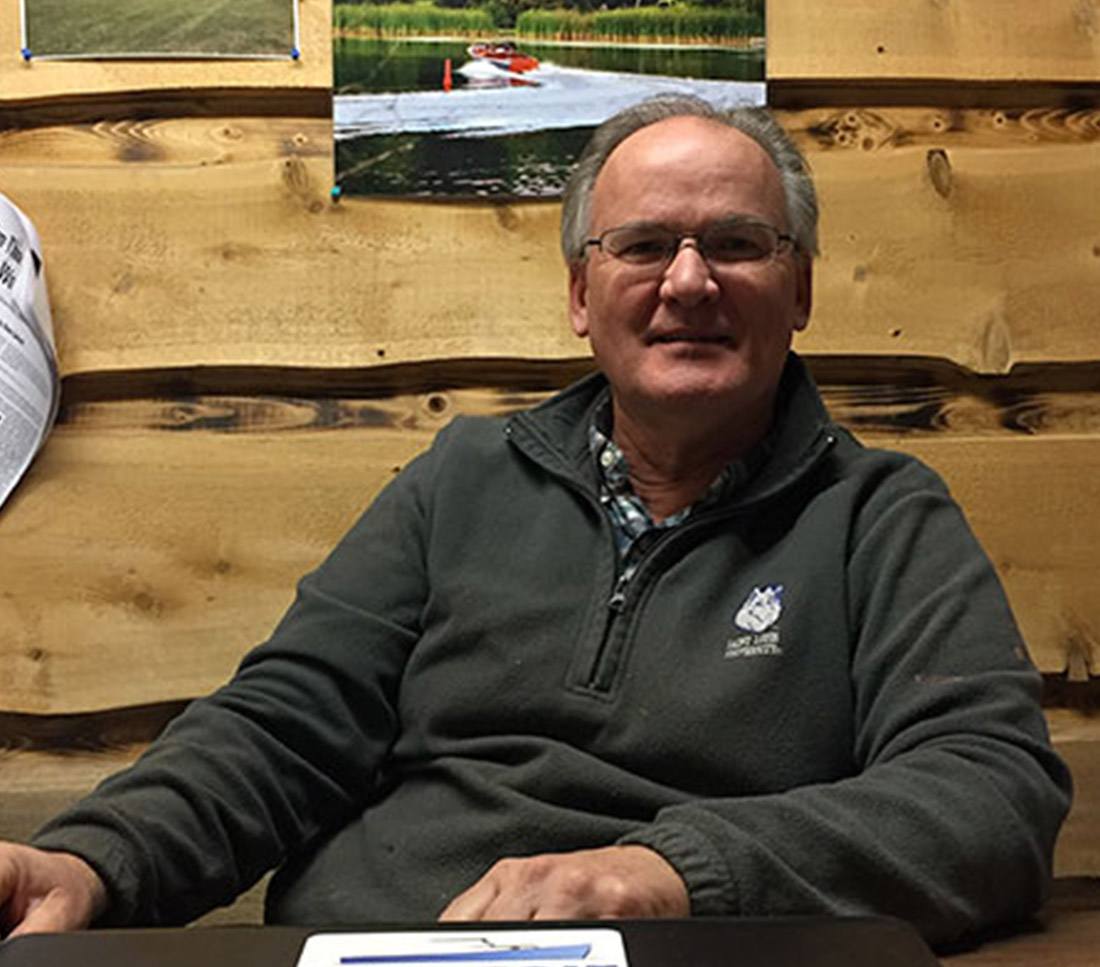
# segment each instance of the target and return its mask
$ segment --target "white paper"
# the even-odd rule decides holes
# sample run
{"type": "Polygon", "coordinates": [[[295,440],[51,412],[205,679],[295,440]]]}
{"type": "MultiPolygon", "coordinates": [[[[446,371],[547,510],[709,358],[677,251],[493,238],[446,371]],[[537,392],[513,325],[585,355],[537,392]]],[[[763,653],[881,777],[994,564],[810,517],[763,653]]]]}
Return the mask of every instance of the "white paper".
{"type": "Polygon", "coordinates": [[[41,447],[56,416],[60,393],[60,386],[40,241],[32,223],[6,197],[0,194],[0,507],[5,502],[41,447]]]}
{"type": "Polygon", "coordinates": [[[316,934],[307,939],[296,967],[629,967],[620,933],[612,928],[546,929],[449,931],[445,930],[396,932],[316,934]]]}

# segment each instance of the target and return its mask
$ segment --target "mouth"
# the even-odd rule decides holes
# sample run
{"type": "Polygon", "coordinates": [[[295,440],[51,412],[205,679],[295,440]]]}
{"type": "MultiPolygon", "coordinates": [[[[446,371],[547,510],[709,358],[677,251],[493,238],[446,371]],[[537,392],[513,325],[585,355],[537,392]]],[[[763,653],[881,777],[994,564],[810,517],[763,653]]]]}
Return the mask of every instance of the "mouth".
{"type": "Polygon", "coordinates": [[[732,338],[723,335],[682,332],[675,333],[660,334],[649,338],[649,344],[681,344],[726,345],[732,344],[732,338]]]}

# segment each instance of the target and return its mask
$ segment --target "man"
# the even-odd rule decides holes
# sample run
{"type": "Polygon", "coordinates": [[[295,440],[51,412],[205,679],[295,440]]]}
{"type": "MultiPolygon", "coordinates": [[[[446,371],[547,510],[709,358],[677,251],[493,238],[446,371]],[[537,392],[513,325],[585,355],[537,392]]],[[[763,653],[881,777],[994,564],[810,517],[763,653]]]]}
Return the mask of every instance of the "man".
{"type": "Polygon", "coordinates": [[[111,923],[180,923],[231,897],[276,866],[267,912],[274,921],[314,922],[880,912],[909,918],[934,942],[1029,913],[1043,899],[1055,835],[1068,804],[1069,776],[1051,751],[1036,700],[1038,685],[993,572],[936,475],[905,456],[865,450],[829,420],[790,339],[809,319],[817,215],[813,188],[797,151],[764,112],[717,113],[697,100],[647,101],[599,129],[568,189],[562,221],[573,329],[591,343],[601,374],[510,420],[458,420],[381,495],[326,562],[301,583],[297,600],[268,643],[247,657],[232,683],[180,716],[138,765],[44,828],[35,844],[0,853],[0,892],[19,931],[111,923]]]}

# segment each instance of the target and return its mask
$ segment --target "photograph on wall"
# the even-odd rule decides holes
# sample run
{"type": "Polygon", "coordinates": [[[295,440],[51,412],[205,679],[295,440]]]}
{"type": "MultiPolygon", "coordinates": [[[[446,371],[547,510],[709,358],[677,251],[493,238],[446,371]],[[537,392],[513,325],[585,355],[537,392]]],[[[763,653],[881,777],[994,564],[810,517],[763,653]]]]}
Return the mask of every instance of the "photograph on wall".
{"type": "Polygon", "coordinates": [[[249,58],[280,59],[298,57],[298,0],[21,0],[23,56],[27,59],[179,58],[249,58]]]}
{"type": "Polygon", "coordinates": [[[765,0],[443,0],[381,3],[336,1],[334,8],[336,183],[341,194],[461,198],[507,197],[552,198],[559,196],[569,171],[594,128],[612,114],[650,95],[689,92],[722,107],[764,104],[765,0]]]}

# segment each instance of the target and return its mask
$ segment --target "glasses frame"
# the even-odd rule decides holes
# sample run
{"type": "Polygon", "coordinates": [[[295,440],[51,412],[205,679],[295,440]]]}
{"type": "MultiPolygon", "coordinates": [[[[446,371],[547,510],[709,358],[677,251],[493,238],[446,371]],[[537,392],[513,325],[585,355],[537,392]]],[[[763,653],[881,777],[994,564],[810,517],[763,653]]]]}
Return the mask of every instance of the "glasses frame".
{"type": "Polygon", "coordinates": [[[629,224],[608,228],[597,236],[586,239],[583,247],[587,258],[587,250],[594,246],[609,257],[635,269],[664,272],[678,256],[686,240],[691,239],[697,252],[712,270],[727,268],[733,266],[770,264],[789,251],[798,251],[798,243],[794,236],[780,231],[769,223],[758,219],[733,217],[715,222],[696,232],[676,232],[658,224],[651,226],[670,233],[670,245],[663,257],[651,263],[631,261],[605,248],[604,240],[609,234],[633,227],[648,227],[644,225],[633,226],[629,224]],[[776,237],[775,247],[765,256],[737,260],[712,262],[702,243],[702,237],[714,229],[742,225],[766,229],[776,237]]]}

